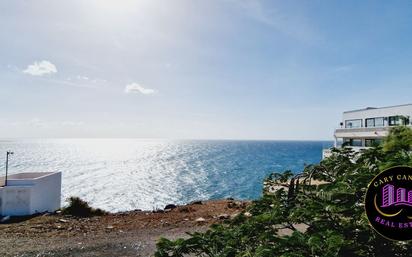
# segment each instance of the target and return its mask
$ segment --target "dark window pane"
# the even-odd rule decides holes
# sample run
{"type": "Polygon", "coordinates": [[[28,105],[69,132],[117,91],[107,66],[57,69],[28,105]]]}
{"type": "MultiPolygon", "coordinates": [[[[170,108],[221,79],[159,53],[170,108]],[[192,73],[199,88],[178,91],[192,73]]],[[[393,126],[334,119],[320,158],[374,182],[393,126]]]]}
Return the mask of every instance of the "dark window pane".
{"type": "Polygon", "coordinates": [[[382,117],[377,117],[375,118],[367,118],[365,121],[365,126],[368,127],[380,127],[384,126],[384,118],[382,117]]]}
{"type": "Polygon", "coordinates": [[[389,126],[393,126],[397,124],[395,124],[396,122],[396,118],[398,117],[392,116],[390,117],[389,118],[389,126]]]}
{"type": "Polygon", "coordinates": [[[349,145],[354,146],[361,147],[362,145],[362,140],[360,139],[351,139],[351,144],[349,145]]]}
{"type": "Polygon", "coordinates": [[[382,140],[380,139],[365,139],[365,146],[368,147],[373,147],[381,144],[382,142],[382,140]]]}
{"type": "Polygon", "coordinates": [[[389,118],[389,126],[391,126],[404,125],[406,121],[407,120],[403,117],[399,116],[392,116],[390,117],[389,118]]]}

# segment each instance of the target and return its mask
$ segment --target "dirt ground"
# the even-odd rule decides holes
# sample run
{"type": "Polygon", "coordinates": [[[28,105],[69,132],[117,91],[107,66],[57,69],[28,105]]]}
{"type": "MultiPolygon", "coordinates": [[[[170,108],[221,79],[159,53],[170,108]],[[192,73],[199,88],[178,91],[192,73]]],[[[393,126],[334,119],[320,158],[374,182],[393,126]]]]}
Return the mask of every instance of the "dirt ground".
{"type": "Polygon", "coordinates": [[[44,215],[17,220],[11,220],[7,223],[0,225],[0,256],[125,256],[150,256],[154,255],[156,241],[161,237],[172,239],[187,236],[186,232],[205,231],[211,224],[224,221],[243,211],[249,203],[231,200],[220,200],[218,201],[209,201],[182,206],[166,211],[155,212],[134,211],[87,218],[77,218],[60,214],[44,215]]]}

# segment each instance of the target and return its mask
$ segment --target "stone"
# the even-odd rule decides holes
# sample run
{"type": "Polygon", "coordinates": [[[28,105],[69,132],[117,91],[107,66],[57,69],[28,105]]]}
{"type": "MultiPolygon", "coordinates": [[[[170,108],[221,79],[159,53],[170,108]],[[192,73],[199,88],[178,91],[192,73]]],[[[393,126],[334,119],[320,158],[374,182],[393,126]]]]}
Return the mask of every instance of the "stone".
{"type": "Polygon", "coordinates": [[[252,214],[249,212],[245,212],[244,215],[246,217],[252,217],[252,214]]]}
{"type": "Polygon", "coordinates": [[[202,217],[200,217],[195,220],[197,223],[204,223],[207,221],[202,217]]]}
{"type": "Polygon", "coordinates": [[[236,218],[239,214],[240,213],[234,213],[230,216],[231,218],[232,219],[236,218]]]}
{"type": "Polygon", "coordinates": [[[230,218],[230,215],[229,215],[225,213],[223,214],[221,214],[217,217],[221,220],[225,220],[230,218]]]}
{"type": "Polygon", "coordinates": [[[2,217],[0,221],[1,223],[8,222],[6,221],[10,220],[11,217],[9,216],[4,216],[6,217],[2,217]]]}
{"type": "Polygon", "coordinates": [[[171,209],[169,210],[174,209],[178,207],[174,204],[169,204],[167,205],[166,205],[164,209],[166,209],[164,210],[171,209]]]}

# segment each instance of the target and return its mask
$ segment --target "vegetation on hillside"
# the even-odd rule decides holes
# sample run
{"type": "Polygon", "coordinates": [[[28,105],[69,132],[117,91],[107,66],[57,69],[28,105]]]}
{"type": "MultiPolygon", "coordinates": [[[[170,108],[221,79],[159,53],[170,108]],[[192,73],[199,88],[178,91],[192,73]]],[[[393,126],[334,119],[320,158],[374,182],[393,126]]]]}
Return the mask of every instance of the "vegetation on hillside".
{"type": "Polygon", "coordinates": [[[69,205],[63,208],[62,211],[63,214],[70,215],[78,217],[84,217],[99,216],[104,215],[107,213],[105,211],[101,209],[97,209],[90,207],[88,203],[78,197],[71,197],[67,200],[69,203],[69,205]]]}
{"type": "Polygon", "coordinates": [[[338,149],[333,149],[333,156],[322,161],[318,164],[306,166],[301,174],[295,175],[290,171],[272,174],[265,180],[263,196],[254,202],[246,212],[223,224],[213,225],[207,232],[190,234],[189,239],[178,239],[173,241],[163,238],[157,243],[156,257],[167,257],[194,256],[224,257],[279,256],[289,257],[298,256],[411,256],[412,243],[390,241],[377,234],[369,225],[364,209],[364,199],[368,184],[376,174],[389,167],[400,165],[412,165],[412,130],[406,127],[401,126],[393,128],[382,146],[378,146],[365,150],[361,153],[357,153],[348,148],[338,149]],[[313,184],[314,179],[328,182],[317,186],[313,184]],[[280,185],[280,190],[270,190],[280,185]]]}

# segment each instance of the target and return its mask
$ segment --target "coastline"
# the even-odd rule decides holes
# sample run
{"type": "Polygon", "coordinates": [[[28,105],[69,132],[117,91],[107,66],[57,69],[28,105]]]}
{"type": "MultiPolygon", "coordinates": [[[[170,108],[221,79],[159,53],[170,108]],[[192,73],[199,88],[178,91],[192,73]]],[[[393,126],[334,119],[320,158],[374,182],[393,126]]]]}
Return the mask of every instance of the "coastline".
{"type": "Polygon", "coordinates": [[[42,215],[11,220],[7,223],[0,224],[0,256],[7,256],[139,256],[151,256],[155,252],[156,242],[161,236],[173,239],[187,236],[187,232],[191,233],[206,231],[209,226],[232,218],[242,212],[251,202],[227,199],[223,200],[197,201],[190,204],[179,206],[173,206],[169,209],[153,211],[142,211],[138,210],[132,211],[111,213],[101,216],[96,216],[85,218],[79,218],[59,213],[42,215]]]}

